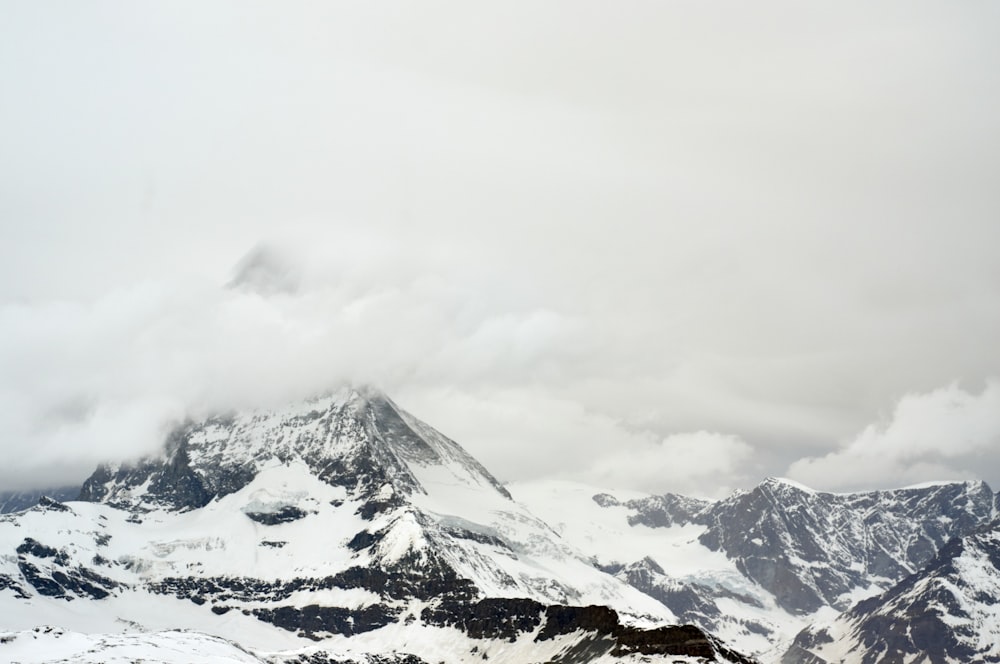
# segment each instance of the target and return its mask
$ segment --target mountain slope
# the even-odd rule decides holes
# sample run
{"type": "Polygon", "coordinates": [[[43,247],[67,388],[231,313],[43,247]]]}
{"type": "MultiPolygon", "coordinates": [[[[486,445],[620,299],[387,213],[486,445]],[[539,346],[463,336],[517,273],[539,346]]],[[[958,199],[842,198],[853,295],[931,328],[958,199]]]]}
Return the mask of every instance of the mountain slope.
{"type": "Polygon", "coordinates": [[[168,631],[152,634],[100,634],[94,635],[75,633],[51,626],[41,626],[31,630],[8,633],[0,632],[0,651],[7,661],[29,664],[37,662],[61,662],[77,664],[133,664],[137,662],[167,664],[264,664],[262,660],[225,640],[194,632],[168,631]]]}
{"type": "Polygon", "coordinates": [[[924,569],[906,578],[886,593],[861,602],[829,624],[812,626],[799,634],[782,660],[783,664],[865,664],[920,661],[930,664],[947,664],[955,662],[1000,663],[1000,522],[995,522],[973,533],[950,541],[924,569]]]}
{"type": "Polygon", "coordinates": [[[747,661],[701,631],[662,627],[675,618],[661,603],[598,569],[523,506],[511,500],[505,488],[458,445],[409,415],[376,390],[347,390],[277,411],[255,411],[186,425],[171,436],[161,455],[134,464],[101,467],[83,486],[81,503],[44,502],[24,512],[0,517],[0,606],[11,619],[6,628],[24,631],[44,622],[87,633],[142,629],[200,629],[281,661],[299,651],[310,661],[336,650],[340,659],[362,661],[369,655],[435,657],[443,639],[449,642],[446,661],[514,657],[503,644],[514,644],[522,659],[537,651],[551,658],[574,652],[599,662],[661,654],[721,661],[747,661]],[[323,651],[307,651],[316,640],[323,643],[323,651]]]}
{"type": "MultiPolygon", "coordinates": [[[[305,519],[329,521],[328,528],[345,535],[348,552],[372,564],[394,566],[407,555],[447,565],[459,576],[473,581],[487,595],[527,597],[547,602],[600,603],[662,619],[673,618],[662,606],[608,578],[560,541],[548,526],[511,500],[508,493],[483,467],[455,443],[413,418],[377,391],[346,389],[340,393],[277,411],[244,413],[185,427],[170,437],[163,456],[131,466],[102,467],[84,484],[80,498],[130,511],[138,522],[147,511],[185,512],[207,507],[221,519],[251,520],[269,527],[305,519]]],[[[330,573],[341,569],[326,559],[310,559],[308,552],[274,548],[272,558],[294,558],[297,564],[330,573]]]]}

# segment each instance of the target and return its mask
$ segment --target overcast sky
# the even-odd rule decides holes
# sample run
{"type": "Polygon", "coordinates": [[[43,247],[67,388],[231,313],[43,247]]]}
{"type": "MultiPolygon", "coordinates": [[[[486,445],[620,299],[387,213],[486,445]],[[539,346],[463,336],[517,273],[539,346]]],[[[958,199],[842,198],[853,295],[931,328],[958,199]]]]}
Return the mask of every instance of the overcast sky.
{"type": "Polygon", "coordinates": [[[224,409],[274,405],[353,381],[380,384],[398,403],[461,443],[504,481],[557,477],[603,486],[716,495],[781,474],[827,491],[896,486],[935,479],[981,478],[1000,488],[1000,8],[997,2],[514,2],[0,2],[0,489],[83,480],[97,461],[155,451],[170,423],[224,409]]]}

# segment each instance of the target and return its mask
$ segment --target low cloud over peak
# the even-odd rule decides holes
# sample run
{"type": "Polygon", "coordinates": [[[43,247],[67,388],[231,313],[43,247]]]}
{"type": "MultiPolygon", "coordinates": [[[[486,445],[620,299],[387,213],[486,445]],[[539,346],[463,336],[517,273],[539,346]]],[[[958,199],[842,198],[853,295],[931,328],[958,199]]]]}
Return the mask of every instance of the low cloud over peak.
{"type": "Polygon", "coordinates": [[[243,289],[265,295],[280,293],[294,293],[299,289],[300,277],[291,257],[272,245],[258,245],[242,258],[235,267],[233,276],[227,286],[231,288],[243,289]]]}
{"type": "Polygon", "coordinates": [[[153,450],[177,419],[298,399],[346,381],[379,384],[403,406],[459,441],[502,478],[553,475],[667,491],[704,484],[738,486],[789,473],[819,485],[848,482],[845,467],[876,448],[871,474],[857,479],[885,486],[971,471],[1000,486],[1000,464],[973,414],[994,392],[941,387],[978,384],[1000,375],[1000,224],[1000,87],[1000,10],[995,3],[914,3],[757,6],[640,1],[627,13],[599,3],[436,4],[432,7],[402,2],[248,6],[223,0],[191,7],[168,3],[113,14],[78,3],[64,23],[36,2],[11,5],[0,24],[0,396],[0,487],[80,478],[96,460],[153,450]],[[904,394],[911,394],[882,428],[865,429],[904,394]],[[620,451],[644,460],[640,470],[615,457],[620,451]],[[910,413],[925,408],[932,423],[910,413]]]}

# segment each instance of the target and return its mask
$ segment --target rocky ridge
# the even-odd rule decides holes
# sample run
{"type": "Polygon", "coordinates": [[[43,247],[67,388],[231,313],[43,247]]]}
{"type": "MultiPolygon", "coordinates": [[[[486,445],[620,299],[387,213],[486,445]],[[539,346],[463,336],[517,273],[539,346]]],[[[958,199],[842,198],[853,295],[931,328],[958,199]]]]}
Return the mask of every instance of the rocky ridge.
{"type": "MultiPolygon", "coordinates": [[[[982,481],[947,483],[893,490],[843,494],[818,492],[788,481],[770,477],[751,491],[740,491],[718,502],[699,501],[671,494],[624,502],[630,511],[629,524],[658,528],[694,523],[705,528],[698,539],[707,549],[723,552],[746,577],[771,593],[780,607],[793,614],[808,614],[826,606],[841,610],[849,609],[859,594],[874,588],[886,589],[926,565],[949,540],[971,532],[992,519],[996,512],[994,492],[982,481]]],[[[607,506],[614,498],[598,495],[594,500],[607,506]]]]}

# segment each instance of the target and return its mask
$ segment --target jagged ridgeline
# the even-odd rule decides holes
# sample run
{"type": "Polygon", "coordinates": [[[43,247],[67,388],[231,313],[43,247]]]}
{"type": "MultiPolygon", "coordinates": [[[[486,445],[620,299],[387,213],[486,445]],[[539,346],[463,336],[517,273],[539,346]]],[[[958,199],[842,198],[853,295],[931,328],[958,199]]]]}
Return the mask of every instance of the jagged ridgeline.
{"type": "MultiPolygon", "coordinates": [[[[823,638],[843,640],[851,628],[826,625],[832,616],[882,600],[934,565],[937,558],[963,538],[994,526],[996,495],[981,481],[932,483],[900,489],[844,494],[818,492],[786,479],[769,478],[756,487],[713,501],[668,494],[655,496],[603,490],[571,483],[545,482],[512,485],[510,490],[560,532],[564,540],[592,553],[596,565],[668,606],[680,622],[693,623],[766,662],[811,662],[860,662],[863,655],[876,662],[886,649],[879,639],[870,639],[841,657],[834,646],[823,648],[824,660],[815,658],[823,638]],[[794,640],[794,654],[782,656],[794,640]]],[[[989,652],[969,642],[1000,643],[988,619],[962,618],[957,608],[951,618],[925,622],[917,633],[929,636],[907,646],[911,654],[943,648],[947,641],[964,642],[966,656],[955,661],[991,661],[989,652]]],[[[978,590],[987,598],[1000,597],[1000,588],[990,581],[998,575],[984,572],[956,587],[978,590]]],[[[912,624],[903,608],[895,616],[897,632],[912,624]]],[[[961,597],[939,605],[966,606],[961,597]]]]}
{"type": "MultiPolygon", "coordinates": [[[[723,551],[743,575],[770,593],[781,608],[792,614],[808,614],[828,606],[842,611],[852,606],[856,591],[876,584],[891,585],[925,566],[950,539],[970,533],[993,519],[994,492],[983,482],[953,482],[903,489],[843,494],[817,492],[782,479],[769,478],[751,491],[740,491],[721,501],[700,501],[672,494],[627,502],[630,524],[660,529],[691,524],[700,526],[699,543],[711,551],[723,551]]],[[[618,503],[611,496],[597,496],[595,500],[606,506],[618,503]]]]}
{"type": "Polygon", "coordinates": [[[407,413],[378,391],[351,388],[281,410],[245,412],[185,425],[170,436],[161,454],[136,463],[102,466],[83,484],[79,502],[45,501],[34,508],[0,518],[0,610],[12,619],[0,648],[0,658],[30,644],[90,643],[68,630],[130,634],[105,638],[103,658],[118,648],[142,648],[165,661],[170,644],[191,641],[190,630],[207,633],[202,647],[224,651],[232,644],[231,661],[314,662],[608,661],[751,662],[698,627],[676,625],[676,617],[664,604],[598,568],[510,495],[486,469],[455,443],[407,413]],[[58,628],[30,631],[36,625],[56,623],[58,628]],[[135,630],[153,632],[144,641],[135,630]]]}

